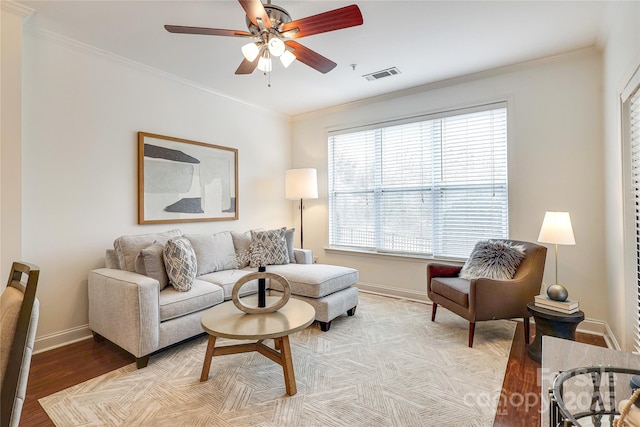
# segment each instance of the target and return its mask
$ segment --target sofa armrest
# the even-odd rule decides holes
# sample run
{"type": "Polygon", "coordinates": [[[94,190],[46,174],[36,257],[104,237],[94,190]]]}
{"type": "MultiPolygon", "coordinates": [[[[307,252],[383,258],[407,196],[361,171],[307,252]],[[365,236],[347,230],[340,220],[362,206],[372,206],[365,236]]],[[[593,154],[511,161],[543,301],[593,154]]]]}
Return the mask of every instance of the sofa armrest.
{"type": "Polygon", "coordinates": [[[431,282],[432,278],[437,277],[457,277],[459,274],[463,266],[459,265],[443,263],[435,262],[427,264],[426,270],[427,276],[427,296],[431,299],[431,282]]]}
{"type": "Polygon", "coordinates": [[[89,318],[89,326],[91,330],[119,346],[132,354],[137,358],[147,355],[158,349],[160,316],[159,311],[159,281],[137,273],[114,269],[102,268],[90,271],[88,280],[89,318]]]}
{"type": "Polygon", "coordinates": [[[294,250],[294,254],[296,262],[296,263],[301,264],[312,264],[313,262],[313,255],[312,250],[306,249],[301,249],[295,248],[294,250]]]}

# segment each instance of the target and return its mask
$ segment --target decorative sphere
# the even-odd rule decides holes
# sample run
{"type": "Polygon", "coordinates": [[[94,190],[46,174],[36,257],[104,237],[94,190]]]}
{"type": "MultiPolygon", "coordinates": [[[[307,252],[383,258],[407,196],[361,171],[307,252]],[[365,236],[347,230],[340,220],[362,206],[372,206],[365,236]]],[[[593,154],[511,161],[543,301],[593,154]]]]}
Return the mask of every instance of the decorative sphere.
{"type": "Polygon", "coordinates": [[[568,292],[566,288],[559,284],[550,285],[547,289],[547,293],[548,297],[552,300],[559,301],[565,301],[568,297],[568,292]]]}

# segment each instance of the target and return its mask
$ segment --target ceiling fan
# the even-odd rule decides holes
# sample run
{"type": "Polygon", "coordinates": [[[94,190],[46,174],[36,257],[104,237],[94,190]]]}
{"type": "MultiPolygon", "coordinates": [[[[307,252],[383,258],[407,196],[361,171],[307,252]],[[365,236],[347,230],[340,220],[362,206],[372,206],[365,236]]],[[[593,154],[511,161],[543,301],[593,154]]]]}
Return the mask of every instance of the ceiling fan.
{"type": "Polygon", "coordinates": [[[363,23],[362,15],[357,5],[351,5],[293,21],[287,11],[281,7],[271,4],[271,0],[264,4],[259,0],[238,0],[246,13],[247,31],[171,25],[164,25],[165,29],[172,33],[194,34],[239,37],[249,38],[255,40],[242,47],[242,52],[245,58],[234,74],[250,74],[257,68],[266,73],[270,72],[272,68],[271,57],[279,57],[283,65],[287,67],[296,59],[322,73],[327,73],[336,67],[336,63],[295,41],[295,39],[326,32],[357,26],[363,23]]]}

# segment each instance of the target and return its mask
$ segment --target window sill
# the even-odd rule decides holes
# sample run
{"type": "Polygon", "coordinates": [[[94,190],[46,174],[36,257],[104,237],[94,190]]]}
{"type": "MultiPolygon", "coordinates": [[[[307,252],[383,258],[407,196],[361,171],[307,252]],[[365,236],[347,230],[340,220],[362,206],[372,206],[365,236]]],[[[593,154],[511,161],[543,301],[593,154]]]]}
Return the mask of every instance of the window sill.
{"type": "Polygon", "coordinates": [[[427,255],[411,254],[405,254],[384,252],[370,251],[364,249],[328,247],[324,247],[325,252],[338,255],[350,255],[371,258],[381,258],[391,260],[425,263],[425,261],[434,262],[443,262],[464,264],[467,259],[457,258],[452,258],[436,257],[427,255]]]}

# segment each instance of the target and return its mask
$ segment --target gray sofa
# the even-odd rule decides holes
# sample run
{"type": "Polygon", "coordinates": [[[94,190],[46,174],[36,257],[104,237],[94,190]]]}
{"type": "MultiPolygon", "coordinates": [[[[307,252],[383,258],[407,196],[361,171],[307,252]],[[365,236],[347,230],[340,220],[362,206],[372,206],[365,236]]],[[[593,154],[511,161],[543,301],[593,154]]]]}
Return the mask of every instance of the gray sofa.
{"type": "MultiPolygon", "coordinates": [[[[253,235],[249,233],[223,232],[210,235],[203,234],[183,235],[179,229],[163,233],[123,236],[115,240],[113,249],[106,250],[106,267],[90,271],[88,276],[89,326],[96,340],[107,339],[135,356],[138,368],[146,367],[150,354],[203,333],[200,323],[202,312],[231,298],[232,288],[238,279],[258,269],[251,266],[248,255],[251,251],[253,235]],[[165,267],[167,242],[185,239],[189,241],[195,255],[197,271],[188,291],[178,291],[172,284],[165,267]]],[[[329,330],[332,320],[345,313],[353,316],[358,302],[358,289],[353,286],[358,281],[358,271],[352,268],[312,263],[312,251],[293,248],[293,230],[287,230],[285,243],[288,259],[277,265],[267,265],[267,271],[280,274],[289,280],[293,297],[309,302],[316,309],[316,319],[323,331],[329,330]]],[[[257,292],[257,281],[250,281],[242,287],[240,297],[257,292]]],[[[274,281],[272,292],[277,293],[279,284],[274,281]]]]}

